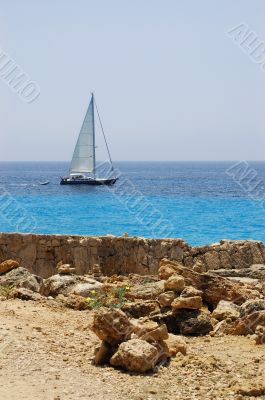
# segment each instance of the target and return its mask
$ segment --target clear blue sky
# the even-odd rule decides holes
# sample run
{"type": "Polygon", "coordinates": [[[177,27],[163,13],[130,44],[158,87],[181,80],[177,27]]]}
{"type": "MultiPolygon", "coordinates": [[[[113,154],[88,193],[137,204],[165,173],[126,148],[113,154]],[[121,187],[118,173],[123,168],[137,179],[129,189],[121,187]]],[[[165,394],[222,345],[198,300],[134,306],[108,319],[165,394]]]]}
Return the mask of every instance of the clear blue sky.
{"type": "MultiPolygon", "coordinates": [[[[0,160],[70,160],[91,91],[95,92],[114,160],[263,160],[265,151],[265,75],[255,63],[227,37],[226,31],[244,21],[265,41],[265,0],[92,0],[48,0],[44,1],[28,0],[0,0],[0,46],[41,86],[41,95],[33,104],[25,104],[0,79],[0,97],[1,133],[0,160]]],[[[100,159],[106,158],[100,138],[98,153],[100,159]]]]}

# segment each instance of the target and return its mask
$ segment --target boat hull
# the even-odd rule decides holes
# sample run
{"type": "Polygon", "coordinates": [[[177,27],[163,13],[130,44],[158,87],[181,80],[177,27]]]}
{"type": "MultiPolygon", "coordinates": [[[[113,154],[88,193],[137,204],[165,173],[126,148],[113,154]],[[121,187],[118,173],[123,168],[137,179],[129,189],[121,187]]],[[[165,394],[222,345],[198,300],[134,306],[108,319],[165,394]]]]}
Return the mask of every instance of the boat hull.
{"type": "Polygon", "coordinates": [[[60,184],[63,185],[89,185],[94,186],[111,185],[115,184],[115,183],[117,180],[117,178],[107,179],[78,179],[72,180],[74,179],[62,178],[60,184]]]}

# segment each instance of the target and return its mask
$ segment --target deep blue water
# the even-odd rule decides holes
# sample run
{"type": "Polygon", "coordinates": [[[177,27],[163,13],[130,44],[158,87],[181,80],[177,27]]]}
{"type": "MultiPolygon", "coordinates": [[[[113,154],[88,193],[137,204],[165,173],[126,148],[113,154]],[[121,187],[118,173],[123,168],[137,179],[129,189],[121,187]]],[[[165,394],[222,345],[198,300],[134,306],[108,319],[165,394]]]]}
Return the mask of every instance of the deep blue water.
{"type": "Polygon", "coordinates": [[[265,195],[262,184],[265,180],[265,162],[254,162],[249,164],[256,172],[256,176],[251,182],[243,181],[244,188],[227,175],[225,171],[234,163],[228,162],[120,162],[115,164],[122,177],[114,187],[59,186],[60,177],[67,174],[68,164],[63,162],[39,163],[32,162],[24,163],[19,162],[11,163],[1,162],[0,167],[0,231],[9,232],[18,231],[25,232],[104,235],[108,234],[121,235],[126,231],[130,236],[159,237],[180,237],[194,245],[213,243],[222,239],[253,239],[265,241],[265,211],[261,200],[265,195]],[[257,192],[257,187],[259,193],[258,200],[254,200],[250,197],[257,192]],[[50,185],[42,186],[38,182],[50,180],[50,185]]]}

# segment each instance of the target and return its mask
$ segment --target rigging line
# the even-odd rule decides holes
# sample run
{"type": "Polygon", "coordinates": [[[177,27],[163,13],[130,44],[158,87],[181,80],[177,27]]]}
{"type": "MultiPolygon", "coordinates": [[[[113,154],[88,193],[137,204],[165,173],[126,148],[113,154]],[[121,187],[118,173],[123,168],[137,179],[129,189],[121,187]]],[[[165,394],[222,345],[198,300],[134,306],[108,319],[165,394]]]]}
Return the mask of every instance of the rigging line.
{"type": "Polygon", "coordinates": [[[95,95],[94,97],[94,101],[96,108],[97,113],[99,120],[101,128],[103,135],[107,150],[109,158],[112,168],[113,171],[114,169],[111,157],[110,152],[107,141],[106,136],[104,131],[102,122],[100,116],[97,105],[95,98],[95,95]]]}

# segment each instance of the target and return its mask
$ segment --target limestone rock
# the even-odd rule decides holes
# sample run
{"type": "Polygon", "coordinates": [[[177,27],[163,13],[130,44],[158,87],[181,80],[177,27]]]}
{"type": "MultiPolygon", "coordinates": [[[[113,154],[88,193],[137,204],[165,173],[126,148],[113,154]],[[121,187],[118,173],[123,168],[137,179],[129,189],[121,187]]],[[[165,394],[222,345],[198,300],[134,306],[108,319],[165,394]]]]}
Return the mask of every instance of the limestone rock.
{"type": "Polygon", "coordinates": [[[251,240],[239,240],[235,241],[231,240],[221,240],[220,243],[217,243],[210,246],[206,246],[199,248],[200,254],[204,252],[203,257],[206,263],[208,270],[216,270],[220,268],[224,268],[231,269],[233,268],[240,269],[246,268],[253,264],[258,263],[264,263],[264,246],[262,242],[251,240]]]}
{"type": "Polygon", "coordinates": [[[177,292],[177,293],[181,293],[183,290],[185,286],[185,282],[184,278],[178,275],[174,274],[175,275],[170,276],[165,283],[165,290],[173,290],[177,292]]]}
{"type": "Polygon", "coordinates": [[[0,285],[6,287],[13,287],[22,288],[22,287],[33,291],[42,293],[43,289],[43,279],[40,277],[30,273],[28,270],[22,267],[18,267],[0,276],[0,285]]]}
{"type": "Polygon", "coordinates": [[[173,301],[176,297],[176,295],[174,291],[167,291],[163,293],[161,293],[158,297],[158,301],[161,307],[169,307],[173,301]]]}
{"type": "Polygon", "coordinates": [[[196,261],[192,268],[195,272],[205,272],[205,266],[201,260],[196,260],[196,261]]]}
{"type": "MultiPolygon", "coordinates": [[[[72,294],[68,295],[70,296],[65,297],[63,302],[66,307],[77,310],[84,310],[88,308],[88,304],[85,299],[84,297],[78,295],[72,294]]],[[[64,295],[60,295],[58,296],[62,296],[64,295]]]]}
{"type": "Polygon", "coordinates": [[[60,264],[62,265],[58,265],[57,268],[58,274],[63,274],[67,275],[72,274],[76,272],[76,269],[70,266],[72,265],[69,264],[60,264]]]}
{"type": "Polygon", "coordinates": [[[158,361],[159,354],[157,348],[144,340],[138,339],[132,339],[128,341],[121,343],[116,353],[111,357],[110,361],[110,365],[122,367],[129,371],[143,373],[150,370],[154,368],[154,367],[158,361]]]}
{"type": "Polygon", "coordinates": [[[255,334],[255,329],[256,331],[257,326],[262,325],[260,326],[265,326],[265,310],[261,310],[263,311],[257,311],[236,320],[230,328],[228,333],[235,335],[242,335],[255,334]]]}
{"type": "Polygon", "coordinates": [[[190,285],[202,291],[203,291],[203,299],[206,303],[210,304],[215,307],[216,307],[220,300],[224,300],[236,302],[236,304],[241,304],[248,299],[259,297],[260,293],[256,290],[251,289],[246,285],[241,284],[237,282],[232,282],[227,278],[219,277],[209,273],[200,273],[196,272],[189,268],[181,266],[180,264],[168,260],[167,263],[175,269],[175,273],[184,277],[187,285],[190,285]]]}
{"type": "Polygon", "coordinates": [[[181,293],[181,297],[189,297],[202,296],[203,294],[203,292],[202,291],[197,289],[192,286],[186,286],[182,292],[181,293]]]}
{"type": "Polygon", "coordinates": [[[52,276],[44,281],[44,291],[46,296],[56,296],[62,294],[66,296],[71,293],[82,296],[87,297],[89,296],[92,290],[97,290],[101,288],[102,284],[94,279],[82,276],[70,275],[63,275],[57,274],[52,276]]]}
{"type": "Polygon", "coordinates": [[[168,338],[168,332],[167,327],[165,324],[161,324],[163,325],[160,325],[156,328],[155,329],[150,331],[143,334],[140,338],[149,342],[152,342],[164,340],[168,338]]]}
{"type": "Polygon", "coordinates": [[[46,296],[56,296],[60,294],[67,295],[69,294],[71,289],[78,281],[78,277],[70,275],[61,275],[57,274],[52,276],[44,281],[44,292],[46,296]]]}
{"type": "Polygon", "coordinates": [[[228,277],[229,280],[233,282],[236,282],[248,285],[250,287],[252,286],[253,288],[254,290],[259,283],[259,281],[258,279],[254,279],[246,277],[228,277]]]}
{"type": "MultiPolygon", "coordinates": [[[[72,263],[76,268],[78,274],[91,273],[94,264],[99,263],[102,267],[103,273],[109,275],[121,272],[125,273],[154,274],[158,272],[159,260],[163,259],[163,263],[174,273],[178,271],[164,258],[175,260],[178,265],[182,264],[192,268],[199,259],[207,270],[232,269],[239,271],[260,264],[261,267],[256,268],[257,274],[263,274],[262,267],[265,262],[265,247],[262,242],[254,241],[239,241],[223,240],[210,246],[191,247],[181,239],[146,239],[142,238],[105,236],[106,237],[92,237],[61,235],[48,235],[12,234],[2,233],[0,238],[1,242],[1,260],[15,258],[21,260],[21,266],[25,266],[46,278],[56,273],[56,265],[59,260],[63,260],[63,263],[72,263]]],[[[165,276],[161,275],[160,278],[167,279],[169,275],[165,276]]],[[[259,275],[249,277],[261,279],[259,275]]]]}
{"type": "Polygon", "coordinates": [[[159,305],[157,301],[151,300],[138,300],[140,301],[130,302],[126,302],[122,307],[122,311],[123,311],[127,314],[133,318],[139,318],[147,316],[151,313],[154,312],[159,311],[159,305]]]}
{"type": "Polygon", "coordinates": [[[248,300],[240,306],[240,317],[243,317],[257,311],[260,311],[265,310],[265,300],[259,299],[250,299],[252,300],[248,300]]]}
{"type": "MultiPolygon", "coordinates": [[[[182,319],[176,319],[172,309],[165,308],[164,311],[162,308],[160,313],[157,313],[148,317],[153,321],[156,322],[161,325],[162,324],[166,324],[168,331],[169,332],[173,333],[178,334],[180,333],[179,328],[179,324],[182,319]]],[[[184,315],[186,311],[185,309],[184,313],[184,315]]]]}
{"type": "Polygon", "coordinates": [[[90,296],[92,291],[96,291],[101,289],[103,286],[103,284],[95,280],[91,279],[88,280],[90,281],[85,282],[81,282],[76,284],[72,287],[71,292],[72,293],[76,295],[86,297],[90,296]]]}
{"type": "Polygon", "coordinates": [[[91,271],[94,277],[101,277],[102,275],[102,270],[99,264],[94,264],[92,268],[92,271],[91,271]]]}
{"type": "Polygon", "coordinates": [[[256,328],[255,333],[255,341],[257,345],[264,344],[265,344],[265,326],[258,325],[256,328]]]}
{"type": "Polygon", "coordinates": [[[102,308],[94,312],[92,325],[91,326],[91,330],[102,340],[107,342],[112,345],[118,344],[130,338],[133,329],[131,324],[128,318],[124,312],[120,310],[113,310],[105,308],[102,308]]]}
{"type": "Polygon", "coordinates": [[[220,269],[213,271],[208,271],[217,276],[232,278],[230,277],[241,277],[245,278],[256,279],[265,281],[265,265],[263,264],[254,264],[247,268],[237,269],[220,269]]]}
{"type": "Polygon", "coordinates": [[[210,334],[210,335],[215,336],[222,336],[230,331],[231,327],[232,320],[228,319],[224,319],[226,320],[218,321],[217,325],[216,323],[213,330],[210,334]]]}
{"type": "Polygon", "coordinates": [[[162,259],[160,263],[159,272],[158,270],[158,275],[161,280],[166,280],[170,277],[176,273],[175,264],[170,263],[167,259],[162,259]]]}
{"type": "Polygon", "coordinates": [[[150,317],[154,321],[160,324],[165,323],[169,332],[179,335],[180,334],[195,335],[203,335],[207,334],[213,330],[213,326],[211,320],[211,318],[200,310],[190,309],[180,309],[173,312],[172,310],[161,311],[161,313],[150,317]]]}
{"type": "Polygon", "coordinates": [[[215,310],[213,311],[212,316],[214,318],[220,321],[225,319],[228,318],[235,319],[239,317],[240,313],[240,307],[233,303],[228,301],[222,300],[218,303],[218,304],[215,310]]]}
{"type": "Polygon", "coordinates": [[[144,318],[136,320],[131,320],[131,323],[133,327],[133,333],[137,335],[138,338],[151,342],[160,341],[168,338],[168,333],[167,328],[165,324],[159,325],[155,322],[150,320],[147,318],[144,318]]]}
{"type": "Polygon", "coordinates": [[[43,298],[40,294],[33,291],[32,290],[21,287],[22,288],[14,288],[10,293],[8,297],[11,298],[16,298],[27,301],[30,300],[34,301],[38,301],[42,299],[43,298]]]}
{"type": "Polygon", "coordinates": [[[109,363],[110,359],[112,356],[114,351],[111,345],[108,343],[104,341],[102,341],[100,345],[97,347],[96,348],[94,354],[94,360],[93,360],[95,365],[103,365],[109,363]]]}
{"type": "Polygon", "coordinates": [[[164,340],[165,343],[168,349],[168,351],[169,357],[173,357],[179,352],[183,354],[184,355],[186,355],[187,351],[187,345],[183,337],[171,334],[169,334],[167,339],[164,340]]]}
{"type": "Polygon", "coordinates": [[[157,359],[156,364],[166,361],[171,357],[170,355],[170,351],[165,341],[163,339],[162,341],[158,341],[150,343],[157,349],[157,359]]]}
{"type": "Polygon", "coordinates": [[[142,284],[137,284],[132,287],[131,288],[126,295],[126,297],[130,300],[140,299],[147,300],[156,299],[161,293],[165,291],[164,285],[165,281],[164,280],[160,280],[160,281],[142,284]]]}
{"type": "Polygon", "coordinates": [[[4,260],[1,264],[0,262],[0,275],[4,274],[14,269],[19,267],[19,263],[17,261],[10,259],[5,261],[4,260]]]}
{"type": "Polygon", "coordinates": [[[180,309],[200,309],[202,306],[202,299],[200,296],[197,296],[193,297],[179,297],[174,300],[171,305],[173,311],[180,309]]]}
{"type": "Polygon", "coordinates": [[[180,323],[180,333],[183,335],[192,335],[196,336],[205,335],[212,331],[213,329],[210,318],[206,314],[202,313],[200,313],[197,317],[193,318],[190,318],[180,323]]]}

